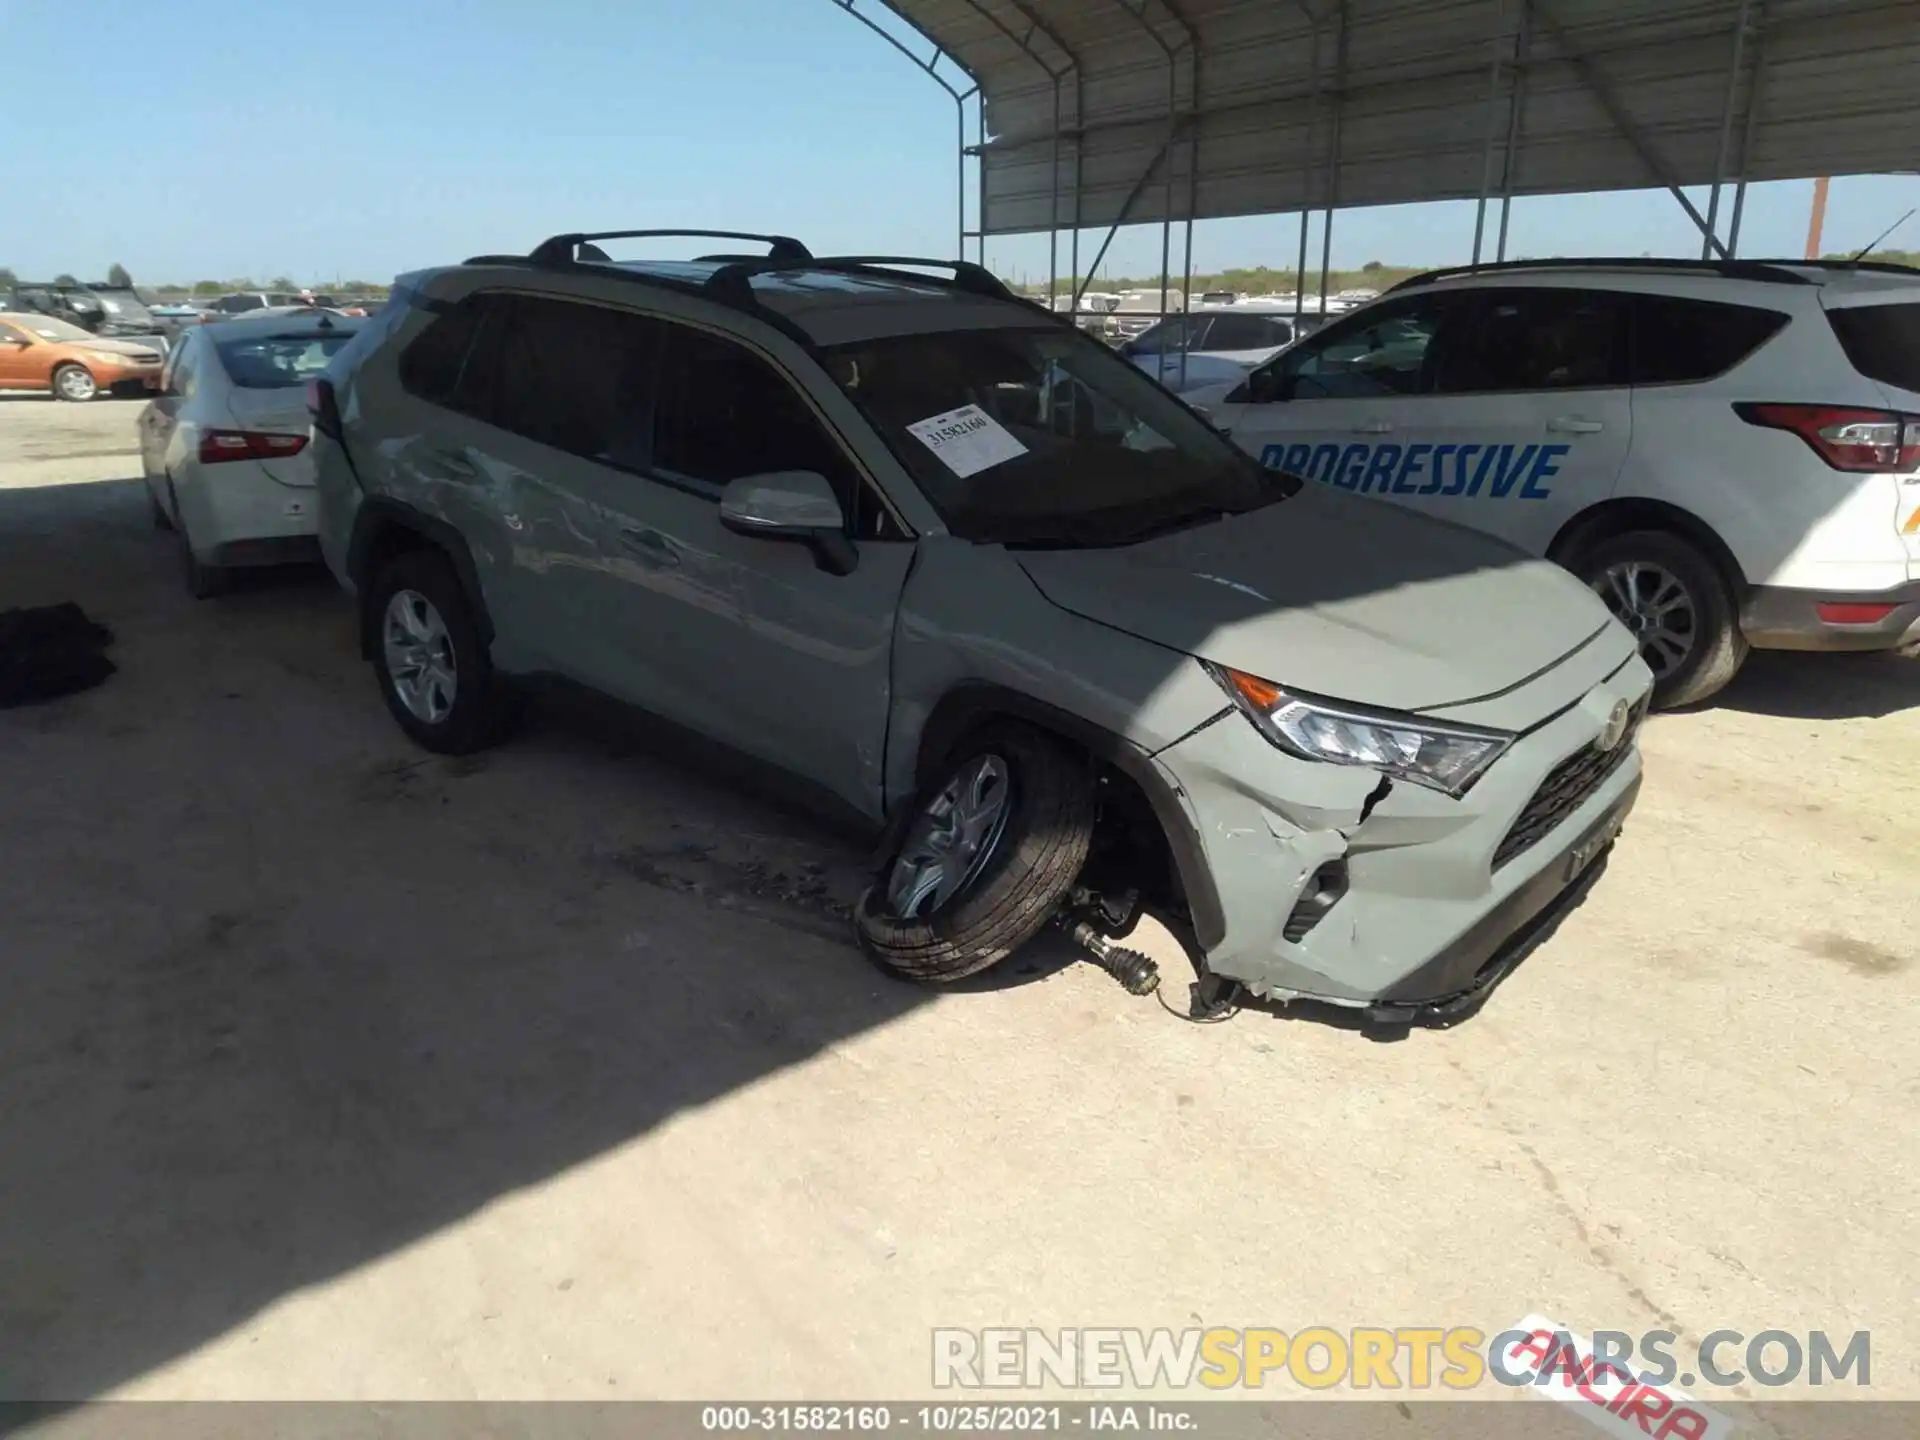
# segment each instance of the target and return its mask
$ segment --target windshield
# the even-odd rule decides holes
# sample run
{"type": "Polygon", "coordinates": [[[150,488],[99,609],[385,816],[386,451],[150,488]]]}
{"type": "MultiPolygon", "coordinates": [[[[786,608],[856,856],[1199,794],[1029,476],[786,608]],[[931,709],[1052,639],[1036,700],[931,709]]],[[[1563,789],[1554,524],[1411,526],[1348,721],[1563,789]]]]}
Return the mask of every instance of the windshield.
{"type": "Polygon", "coordinates": [[[34,334],[44,339],[58,341],[90,341],[96,339],[91,333],[81,327],[56,317],[35,315],[19,322],[34,334]]]}
{"type": "Polygon", "coordinates": [[[330,358],[351,339],[351,330],[323,336],[269,336],[219,341],[216,347],[223,367],[239,389],[273,389],[299,386],[323,373],[330,358]]]}
{"type": "Polygon", "coordinates": [[[827,351],[829,371],[890,444],[955,535],[975,541],[1059,545],[1123,544],[1184,525],[1257,508],[1296,492],[1299,481],[1263,469],[1137,369],[1070,328],[1049,326],[897,336],[833,347],[827,351]]]}

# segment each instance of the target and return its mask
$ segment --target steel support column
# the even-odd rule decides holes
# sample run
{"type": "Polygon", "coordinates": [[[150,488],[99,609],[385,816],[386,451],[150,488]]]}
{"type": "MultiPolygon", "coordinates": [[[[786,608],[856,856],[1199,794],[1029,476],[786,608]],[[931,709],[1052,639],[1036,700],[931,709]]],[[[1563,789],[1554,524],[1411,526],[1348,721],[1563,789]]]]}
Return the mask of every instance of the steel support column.
{"type": "Polygon", "coordinates": [[[1530,14],[1523,0],[1518,16],[1514,44],[1513,77],[1510,89],[1507,128],[1503,151],[1500,191],[1500,213],[1496,249],[1496,263],[1505,261],[1510,222],[1514,185],[1517,177],[1516,154],[1525,111],[1531,53],[1531,33],[1530,14]]]}
{"type": "Polygon", "coordinates": [[[1675,175],[1660,155],[1649,137],[1627,111],[1610,84],[1589,59],[1577,49],[1545,0],[1525,0],[1534,16],[1546,31],[1565,62],[1604,109],[1616,128],[1655,178],[1667,189],[1707,239],[1710,249],[1718,249],[1723,257],[1726,253],[1705,218],[1681,188],[1675,175]]]}
{"type": "Polygon", "coordinates": [[[1089,272],[1076,289],[1074,299],[1074,315],[1078,314],[1080,299],[1085,294],[1086,283],[1097,270],[1118,230],[1125,224],[1139,198],[1152,180],[1162,161],[1168,157],[1175,143],[1183,137],[1192,116],[1177,119],[1129,192],[1088,268],[1089,272]]]}
{"type": "Polygon", "coordinates": [[[1727,251],[1729,257],[1737,256],[1756,122],[1760,111],[1766,65],[1764,3],[1754,5],[1753,24],[1753,59],[1740,150],[1738,174],[1731,214],[1727,251]]]}
{"type": "Polygon", "coordinates": [[[901,40],[856,8],[856,0],[831,0],[835,5],[890,45],[936,82],[955,101],[958,127],[956,154],[957,186],[956,257],[964,257],[965,228],[965,165],[966,151],[964,121],[965,102],[978,95],[984,105],[984,97],[977,80],[962,63],[947,53],[911,21],[890,5],[885,6],[889,12],[934,46],[930,57],[922,59],[901,40]],[[973,82],[965,91],[958,89],[937,71],[938,66],[943,59],[973,82]]]}
{"type": "MultiPolygon", "coordinates": [[[[1740,0],[1734,27],[1714,176],[1710,195],[1700,259],[1709,260],[1716,245],[1721,194],[1731,159],[1736,104],[1738,99],[1751,0],[1740,0]]],[[[1722,255],[1729,254],[1727,247],[1721,246],[1722,255]]]]}
{"type": "Polygon", "coordinates": [[[1337,14],[1339,27],[1335,43],[1335,66],[1332,122],[1327,171],[1322,242],[1322,260],[1319,290],[1319,313],[1323,318],[1327,312],[1327,292],[1331,250],[1331,237],[1334,213],[1338,205],[1344,114],[1344,94],[1349,46],[1349,21],[1347,0],[1338,0],[1337,14]]]}

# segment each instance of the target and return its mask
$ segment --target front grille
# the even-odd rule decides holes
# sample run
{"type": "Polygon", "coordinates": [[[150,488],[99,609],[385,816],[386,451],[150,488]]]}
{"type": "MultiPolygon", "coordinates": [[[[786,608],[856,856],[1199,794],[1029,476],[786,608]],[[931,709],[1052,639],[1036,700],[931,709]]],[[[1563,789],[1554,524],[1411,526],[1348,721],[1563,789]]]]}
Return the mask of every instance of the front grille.
{"type": "Polygon", "coordinates": [[[137,351],[129,353],[128,359],[137,364],[159,364],[163,358],[159,353],[151,351],[137,351]]]}
{"type": "Polygon", "coordinates": [[[1590,744],[1561,762],[1549,772],[1494,852],[1492,866],[1495,871],[1533,846],[1574,812],[1627,759],[1647,710],[1644,701],[1632,713],[1624,736],[1611,750],[1603,751],[1590,744]]]}

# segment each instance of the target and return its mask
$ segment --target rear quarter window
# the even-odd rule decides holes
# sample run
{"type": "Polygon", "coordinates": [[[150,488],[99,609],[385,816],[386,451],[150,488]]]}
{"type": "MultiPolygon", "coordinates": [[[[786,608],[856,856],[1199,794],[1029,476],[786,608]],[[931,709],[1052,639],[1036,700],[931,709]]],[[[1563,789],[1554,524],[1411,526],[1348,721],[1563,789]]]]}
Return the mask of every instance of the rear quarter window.
{"type": "Polygon", "coordinates": [[[1632,308],[1632,382],[1637,385],[1681,384],[1711,379],[1734,368],[1779,332],[1790,320],[1787,314],[1762,308],[1724,302],[1645,294],[1635,296],[1632,308]]]}
{"type": "Polygon", "coordinates": [[[1920,301],[1832,309],[1826,313],[1838,340],[1853,367],[1867,378],[1908,391],[1920,391],[1920,301]]]}
{"type": "Polygon", "coordinates": [[[458,387],[464,365],[479,329],[486,298],[478,295],[468,297],[439,314],[402,351],[397,364],[401,386],[414,397],[440,406],[450,405],[458,387]]]}

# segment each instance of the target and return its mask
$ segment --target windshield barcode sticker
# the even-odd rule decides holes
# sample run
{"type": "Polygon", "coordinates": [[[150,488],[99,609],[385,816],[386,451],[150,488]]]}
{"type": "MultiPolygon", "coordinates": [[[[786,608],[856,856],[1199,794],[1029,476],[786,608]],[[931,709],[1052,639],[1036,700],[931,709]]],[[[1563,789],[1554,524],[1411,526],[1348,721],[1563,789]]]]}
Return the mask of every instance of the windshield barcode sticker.
{"type": "Polygon", "coordinates": [[[970,404],[908,425],[907,430],[959,477],[964,478],[1027,453],[1027,449],[1003,427],[977,405],[970,404]]]}

